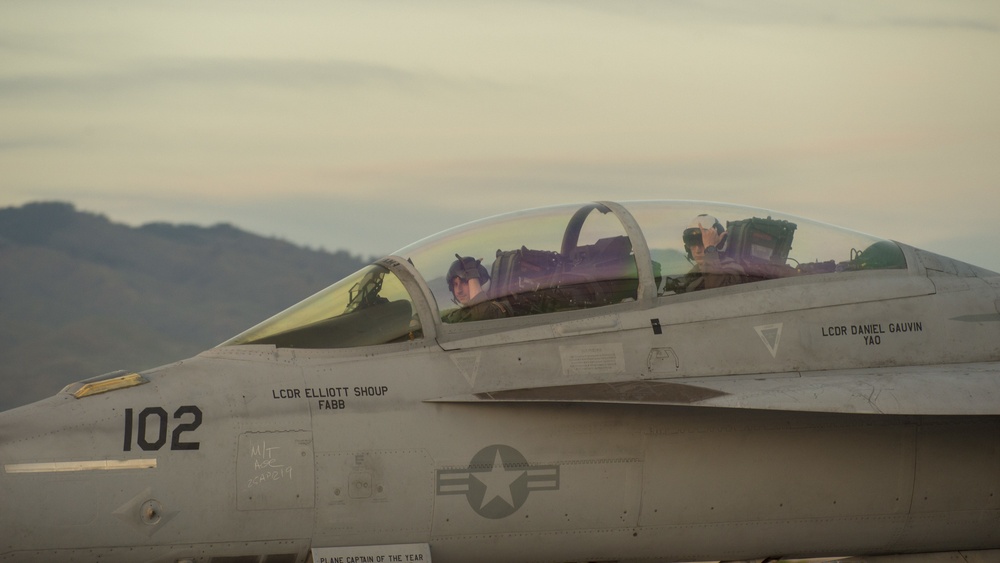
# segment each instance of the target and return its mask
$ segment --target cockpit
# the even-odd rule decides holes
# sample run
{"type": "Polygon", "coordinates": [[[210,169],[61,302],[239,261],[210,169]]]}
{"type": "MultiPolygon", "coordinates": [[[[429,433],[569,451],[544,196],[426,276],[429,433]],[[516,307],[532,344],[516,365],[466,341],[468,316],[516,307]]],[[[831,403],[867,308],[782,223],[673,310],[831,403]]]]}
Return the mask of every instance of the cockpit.
{"type": "Polygon", "coordinates": [[[292,348],[341,348],[418,341],[432,325],[435,334],[507,318],[523,318],[633,303],[648,303],[698,291],[710,297],[713,284],[695,284],[697,277],[718,274],[692,256],[691,220],[707,215],[717,222],[716,262],[726,264],[728,285],[758,283],[779,279],[867,270],[907,269],[903,251],[891,241],[795,217],[759,209],[711,203],[658,201],[564,205],[501,215],[455,227],[401,249],[222,344],[226,345],[263,344],[292,348]],[[479,294],[468,303],[457,299],[449,275],[463,259],[477,263],[479,294]]]}

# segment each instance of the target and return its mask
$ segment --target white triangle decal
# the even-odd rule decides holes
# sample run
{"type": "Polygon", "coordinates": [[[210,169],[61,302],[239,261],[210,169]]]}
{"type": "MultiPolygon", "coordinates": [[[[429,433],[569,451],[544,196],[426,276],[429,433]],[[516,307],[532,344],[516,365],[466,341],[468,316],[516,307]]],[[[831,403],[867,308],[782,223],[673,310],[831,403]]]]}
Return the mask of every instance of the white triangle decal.
{"type": "Polygon", "coordinates": [[[763,325],[755,327],[755,330],[773,357],[776,357],[780,341],[783,323],[776,323],[778,324],[763,325]]]}
{"type": "Polygon", "coordinates": [[[480,352],[465,353],[455,354],[451,356],[453,362],[469,383],[470,387],[474,387],[477,374],[480,363],[480,352]]]}

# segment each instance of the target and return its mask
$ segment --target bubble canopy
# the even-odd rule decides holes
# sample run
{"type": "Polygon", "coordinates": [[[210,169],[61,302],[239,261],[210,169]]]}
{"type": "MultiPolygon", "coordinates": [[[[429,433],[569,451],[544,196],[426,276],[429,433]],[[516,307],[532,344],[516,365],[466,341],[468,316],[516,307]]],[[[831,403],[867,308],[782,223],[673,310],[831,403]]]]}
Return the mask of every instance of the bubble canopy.
{"type": "MultiPolygon", "coordinates": [[[[394,259],[378,261],[222,344],[271,344],[279,347],[338,348],[406,342],[423,338],[425,325],[460,327],[464,323],[609,306],[690,292],[698,289],[692,279],[713,275],[710,264],[699,262],[691,249],[703,241],[690,229],[702,222],[718,222],[717,255],[727,267],[727,285],[764,282],[774,279],[852,271],[907,268],[903,253],[894,242],[796,217],[754,208],[704,202],[649,201],[617,203],[608,202],[554,206],[495,216],[455,227],[393,252],[394,259]],[[478,294],[462,304],[451,291],[448,272],[476,271],[478,294]],[[470,258],[480,266],[475,268],[464,267],[470,258]]],[[[464,273],[453,284],[466,282],[464,273]]]]}

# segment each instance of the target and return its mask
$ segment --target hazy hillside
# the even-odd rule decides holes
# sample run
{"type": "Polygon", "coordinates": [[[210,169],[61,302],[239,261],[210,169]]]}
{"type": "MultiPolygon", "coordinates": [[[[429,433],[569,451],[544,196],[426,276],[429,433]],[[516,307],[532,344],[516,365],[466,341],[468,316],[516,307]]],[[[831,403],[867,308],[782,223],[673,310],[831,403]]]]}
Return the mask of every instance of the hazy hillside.
{"type": "Polygon", "coordinates": [[[0,382],[4,383],[0,397],[1,410],[51,395],[70,382],[119,369],[140,370],[183,359],[215,345],[365,265],[363,260],[345,252],[331,253],[301,248],[279,240],[257,236],[225,224],[207,228],[156,223],[137,228],[112,223],[106,217],[78,211],[66,203],[36,203],[17,208],[0,208],[0,382]]]}

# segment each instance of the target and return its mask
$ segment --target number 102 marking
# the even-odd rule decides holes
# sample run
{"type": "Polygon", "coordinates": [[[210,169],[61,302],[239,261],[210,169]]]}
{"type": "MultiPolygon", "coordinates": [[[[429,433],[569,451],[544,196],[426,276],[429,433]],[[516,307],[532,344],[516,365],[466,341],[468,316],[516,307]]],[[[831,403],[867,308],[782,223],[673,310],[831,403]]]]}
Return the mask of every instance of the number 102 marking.
{"type": "MultiPolygon", "coordinates": [[[[144,451],[158,451],[167,443],[168,419],[167,411],[161,407],[148,407],[139,412],[137,419],[132,408],[125,408],[124,451],[131,451],[134,442],[144,451]],[[156,429],[156,438],[152,441],[148,440],[147,431],[151,425],[156,429]],[[133,433],[133,425],[138,426],[133,433]]],[[[178,408],[173,415],[173,419],[177,420],[189,415],[194,416],[190,421],[176,425],[171,435],[170,450],[200,450],[200,441],[188,442],[180,440],[182,434],[196,430],[202,424],[202,412],[199,407],[192,405],[186,405],[178,408]]]]}

